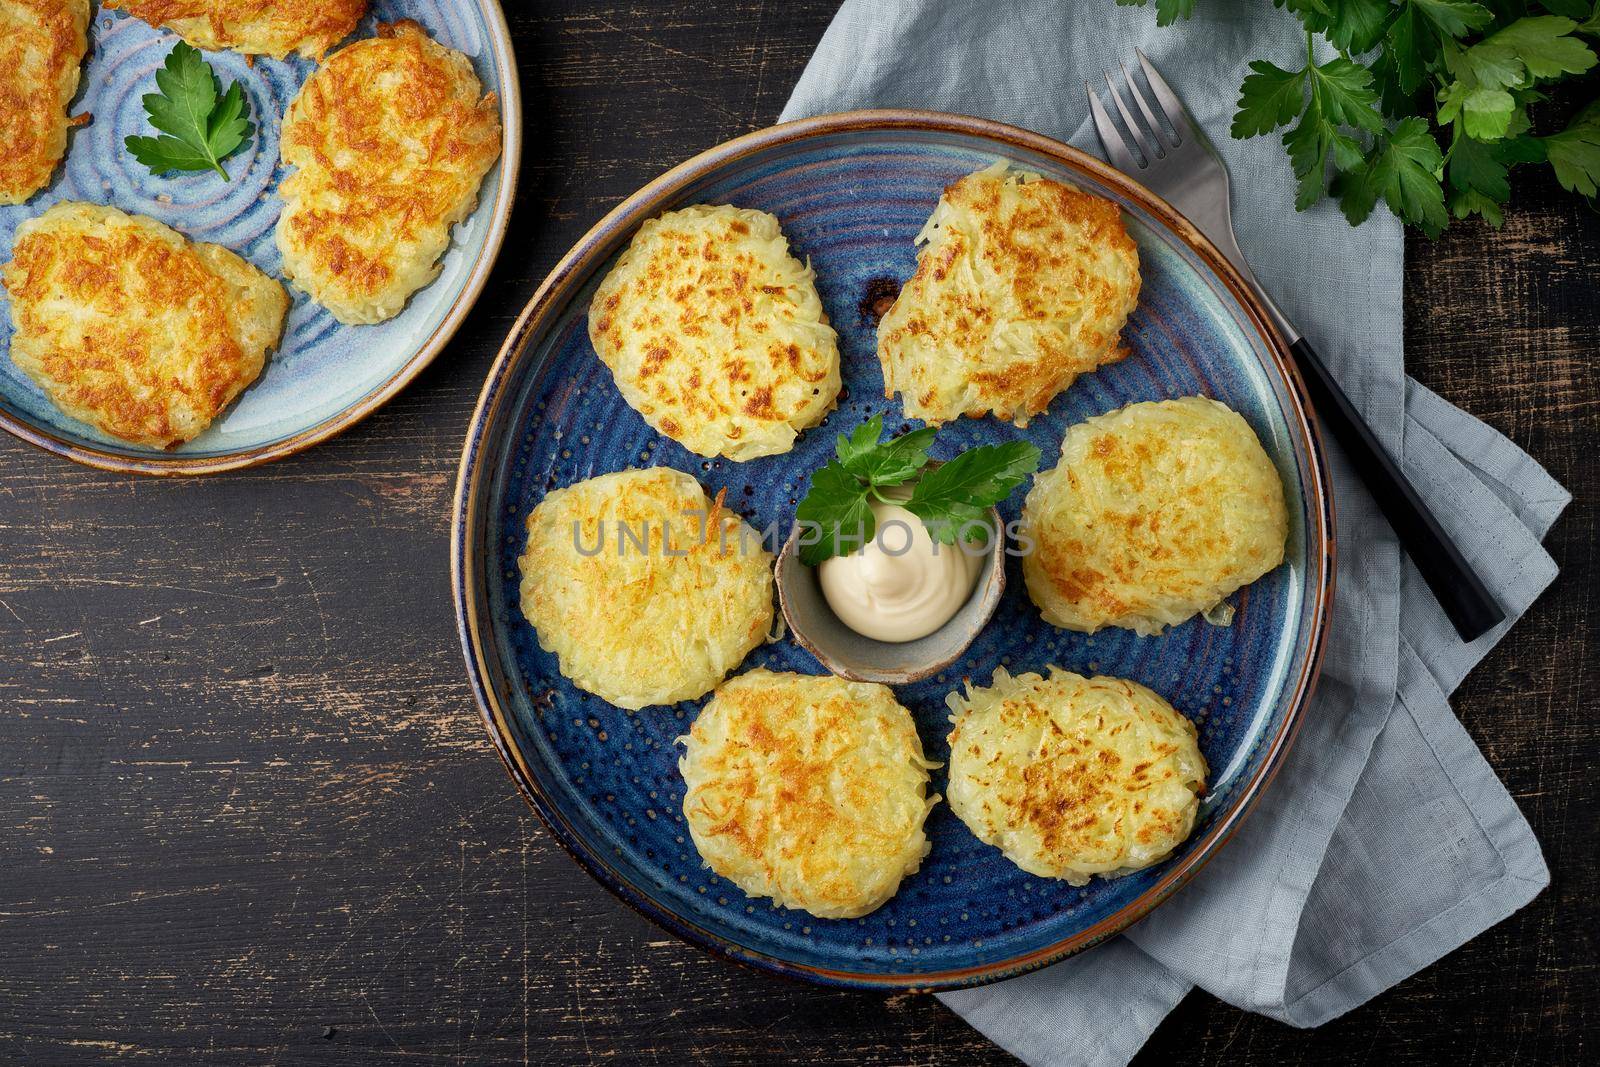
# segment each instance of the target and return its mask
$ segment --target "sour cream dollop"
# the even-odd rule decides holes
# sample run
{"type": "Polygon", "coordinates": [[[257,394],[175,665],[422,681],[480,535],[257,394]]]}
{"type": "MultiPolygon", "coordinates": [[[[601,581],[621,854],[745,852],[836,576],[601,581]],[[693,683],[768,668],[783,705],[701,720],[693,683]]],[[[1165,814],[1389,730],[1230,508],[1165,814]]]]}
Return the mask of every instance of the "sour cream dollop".
{"type": "Polygon", "coordinates": [[[874,500],[869,504],[876,520],[877,534],[865,547],[845,556],[829,558],[819,566],[818,576],[824,597],[839,619],[856,632],[876,640],[895,643],[911,641],[931,634],[948,622],[969,598],[983,561],[982,554],[971,554],[973,547],[935,543],[920,518],[897,504],[874,500]]]}

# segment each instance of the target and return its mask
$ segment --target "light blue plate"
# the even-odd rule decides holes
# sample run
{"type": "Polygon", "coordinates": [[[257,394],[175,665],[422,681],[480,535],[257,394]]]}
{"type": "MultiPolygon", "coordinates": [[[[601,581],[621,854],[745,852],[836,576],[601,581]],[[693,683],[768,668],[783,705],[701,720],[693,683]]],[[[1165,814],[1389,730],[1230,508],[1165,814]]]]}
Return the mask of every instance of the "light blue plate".
{"type": "MultiPolygon", "coordinates": [[[[601,882],[669,930],[733,958],[817,981],[856,986],[946,987],[995,980],[1049,962],[1114,934],[1172,893],[1227,837],[1278,764],[1315,678],[1333,577],[1325,473],[1294,373],[1234,274],[1188,224],[1130,180],[1055,141],[979,120],[912,112],[863,112],[782,125],[714,149],[653,182],[602,222],[561,262],[524,314],[493,370],[469,434],[458,491],[453,564],[462,634],[475,690],[507,766],[560,841],[601,882]],[[1248,419],[1281,471],[1291,506],[1287,563],[1233,597],[1237,618],[1225,629],[1196,619],[1155,639],[1113,629],[1091,636],[1057,630],[1039,619],[1015,563],[996,617],[951,669],[895,690],[915,717],[929,758],[948,758],[946,696],[967,677],[986,685],[999,665],[1017,674],[1051,666],[1138,679],[1194,720],[1212,773],[1196,829],[1171,860],[1134,875],[1079,888],[1026,874],[969,832],[942,802],[928,817],[932,853],[889,903],[859,920],[827,921],[750,898],[703,866],[684,827],[676,737],[686,732],[702,702],[625,712],[568,684],[518,609],[518,564],[528,512],[550,488],[632,466],[667,465],[694,475],[759,528],[787,527],[812,471],[829,459],[834,437],[880,412],[892,431],[907,425],[895,400],[884,400],[870,305],[909,277],[915,265],[914,239],[946,184],[1001,157],[1119,201],[1142,254],[1143,294],[1125,334],[1132,355],[1081,379],[1023,431],[991,419],[962,419],[941,429],[936,456],[988,441],[1031,439],[1054,466],[1066,426],[1134,401],[1201,394],[1221,399],[1248,419]],[[823,426],[803,433],[792,452],[743,463],[702,459],[653,431],[624,403],[586,336],[586,309],[594,287],[643,219],[694,202],[727,203],[774,212],[798,256],[811,260],[826,311],[840,335],[845,393],[823,426]]],[[[823,673],[812,655],[787,638],[754,651],[743,666],[823,673]]],[[[1000,509],[1007,520],[1017,517],[1021,490],[1000,509]]]]}
{"type": "MultiPolygon", "coordinates": [[[[471,57],[483,86],[499,95],[504,135],[502,158],[484,181],[476,213],[456,227],[441,277],[415,295],[400,316],[377,326],[344,326],[291,285],[292,303],[280,349],[270,357],[262,375],[205,433],[181,447],[166,452],[120,442],[60,413],[9,359],[11,316],[0,314],[0,426],[42,447],[96,466],[147,473],[197,473],[255,465],[299,450],[355,424],[398,392],[442,349],[480,293],[503,238],[511,207],[520,152],[521,112],[516,69],[502,12],[493,0],[379,0],[349,40],[370,37],[377,23],[412,18],[442,43],[471,57]]],[[[252,143],[224,163],[231,181],[211,173],[154,175],[132,158],[122,142],[129,134],[151,134],[141,97],[156,90],[155,75],[178,38],[117,12],[101,10],[94,17],[80,95],[70,111],[93,115],[90,124],[71,132],[67,157],[48,188],[23,205],[0,207],[0,263],[8,261],[17,226],[63,199],[88,201],[155,218],[192,238],[225,246],[276,278],[282,261],[272,234],[282,205],[274,190],[286,171],[279,161],[280,118],[316,64],[303,58],[247,60],[233,51],[204,53],[224,84],[239,80],[247,92],[258,132],[252,143]]]]}

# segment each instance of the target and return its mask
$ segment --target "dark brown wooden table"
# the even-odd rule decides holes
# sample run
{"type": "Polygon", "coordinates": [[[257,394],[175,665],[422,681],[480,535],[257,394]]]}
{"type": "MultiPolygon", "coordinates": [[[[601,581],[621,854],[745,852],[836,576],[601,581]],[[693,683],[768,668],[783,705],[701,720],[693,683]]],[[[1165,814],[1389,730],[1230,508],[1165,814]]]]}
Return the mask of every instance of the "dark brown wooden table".
{"type": "MultiPolygon", "coordinates": [[[[577,869],[536,823],[488,745],[463,677],[449,601],[445,531],[459,445],[489,359],[543,273],[588,225],[636,186],[695,151],[773,121],[834,8],[834,0],[689,0],[509,3],[529,113],[523,183],[510,238],[479,308],[447,353],[392,405],[338,440],[262,470],[189,481],[136,480],[83,469],[0,439],[0,1063],[63,1064],[119,1059],[172,1063],[1005,1063],[1008,1059],[930,997],[829,992],[734,969],[678,942],[619,904],[577,869]]],[[[1528,448],[1578,497],[1549,540],[1564,576],[1462,689],[1455,706],[1534,824],[1555,879],[1528,909],[1367,1006],[1317,1031],[1299,1032],[1193,994],[1160,1029],[1139,1062],[1545,1064],[1580,1061],[1599,1008],[1594,887],[1600,872],[1596,618],[1600,307],[1600,216],[1543,178],[1522,182],[1503,232],[1465,225],[1408,246],[1407,337],[1411,372],[1528,448]]]]}

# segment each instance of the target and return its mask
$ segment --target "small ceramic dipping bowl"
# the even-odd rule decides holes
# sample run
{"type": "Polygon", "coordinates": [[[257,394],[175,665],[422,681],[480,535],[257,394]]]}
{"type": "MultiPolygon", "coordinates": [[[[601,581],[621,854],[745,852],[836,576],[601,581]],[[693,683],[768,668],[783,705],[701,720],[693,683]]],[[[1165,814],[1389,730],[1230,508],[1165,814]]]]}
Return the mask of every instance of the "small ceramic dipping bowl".
{"type": "Polygon", "coordinates": [[[961,657],[996,612],[1005,586],[1005,539],[1003,523],[996,509],[990,509],[991,527],[995,532],[968,600],[944,626],[923,638],[901,643],[883,642],[857,633],[838,618],[824,596],[816,569],[805,565],[799,558],[798,525],[786,542],[776,564],[776,580],[782,614],[795,640],[834,674],[850,680],[898,685],[915,682],[943,670],[961,657]]]}

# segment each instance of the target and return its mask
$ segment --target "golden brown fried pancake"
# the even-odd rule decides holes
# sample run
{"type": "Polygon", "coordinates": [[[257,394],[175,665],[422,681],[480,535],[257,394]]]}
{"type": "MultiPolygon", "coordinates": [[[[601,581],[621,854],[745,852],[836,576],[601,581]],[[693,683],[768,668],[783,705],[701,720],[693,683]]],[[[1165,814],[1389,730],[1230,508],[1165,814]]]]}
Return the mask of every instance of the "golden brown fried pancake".
{"type": "Polygon", "coordinates": [[[821,918],[853,918],[874,910],[894,895],[903,879],[917,870],[930,847],[922,825],[937,797],[926,796],[930,768],[910,714],[884,685],[756,669],[723,683],[692,725],[679,766],[687,787],[683,810],[696,848],[709,866],[753,897],[769,897],[782,906],[802,909],[821,918]]]}
{"type": "Polygon", "coordinates": [[[304,85],[284,117],[280,147],[284,162],[297,168],[278,188],[285,205],[276,232],[287,277],[346,324],[373,324],[398,314],[411,294],[436,279],[454,226],[474,211],[481,183],[501,152],[501,127],[495,94],[484,95],[468,58],[435,42],[416,23],[400,22],[331,55],[304,85]]]}
{"type": "Polygon", "coordinates": [[[1232,619],[1225,598],[1282,563],[1289,523],[1280,475],[1247,422],[1223,404],[1200,396],[1135,404],[1076,424],[1067,431],[1057,467],[1037,475],[1023,507],[1021,532],[1036,543],[1022,561],[1029,594],[1050,624],[1084,633],[1117,625],[1149,636],[1202,612],[1223,625],[1232,619]]]}
{"type": "Polygon", "coordinates": [[[596,476],[548,493],[529,515],[527,544],[520,559],[520,603],[543,648],[557,655],[561,672],[577,686],[629,710],[697,698],[711,690],[752,650],[767,639],[773,619],[771,555],[741,518],[709,499],[694,477],[670,468],[658,467],[596,476]]]}
{"type": "Polygon", "coordinates": [[[792,256],[777,219],[769,213],[729,206],[693,205],[646,221],[597,290],[589,308],[589,335],[599,357],[612,371],[624,399],[654,428],[701,455],[746,459],[789,451],[800,431],[819,422],[834,405],[840,386],[838,342],[823,310],[810,267],[792,256]]]}
{"type": "Polygon", "coordinates": [[[1137,301],[1140,285],[1138,253],[1115,204],[1062,183],[997,165],[960,179],[947,189],[917,241],[926,242],[914,273],[878,326],[878,349],[888,397],[899,391],[906,416],[938,424],[962,415],[989,415],[1024,425],[1081,374],[1125,356],[1119,334],[1137,301]]]}
{"type": "Polygon", "coordinates": [[[315,59],[352,32],[367,9],[368,0],[104,0],[103,6],[123,11],[153,26],[170,29],[198,48],[215,50],[229,49],[248,54],[262,54],[281,59],[293,52],[315,59]]]}
{"type": "Polygon", "coordinates": [[[19,226],[11,262],[2,269],[14,327],[10,356],[64,413],[125,440],[159,449],[193,439],[261,373],[267,350],[278,343],[290,299],[282,286],[233,253],[214,244],[193,243],[155,220],[95,205],[65,201],[19,226]]]}
{"type": "Polygon", "coordinates": [[[1137,683],[1110,677],[1087,678],[1050,666],[1048,677],[997,670],[990,688],[973,687],[948,697],[955,725],[950,737],[949,801],[953,810],[980,840],[997,847],[1024,871],[1082,886],[1093,876],[1115,877],[1147,867],[1167,857],[1192,831],[1207,770],[1192,723],[1154,692],[1137,683]]]}
{"type": "Polygon", "coordinates": [[[23,203],[46,185],[66,151],[69,120],[66,110],[78,87],[89,16],[89,0],[0,0],[0,205],[23,203]]]}

